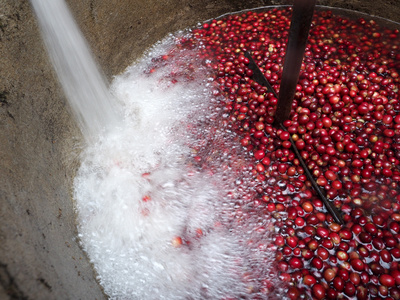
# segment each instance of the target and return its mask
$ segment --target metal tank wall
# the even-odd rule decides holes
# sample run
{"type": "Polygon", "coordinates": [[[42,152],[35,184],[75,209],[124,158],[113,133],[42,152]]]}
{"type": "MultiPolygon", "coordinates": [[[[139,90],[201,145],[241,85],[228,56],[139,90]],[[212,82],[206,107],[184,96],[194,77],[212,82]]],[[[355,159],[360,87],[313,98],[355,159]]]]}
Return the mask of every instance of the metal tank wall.
{"type": "MultiPolygon", "coordinates": [[[[71,192],[71,183],[78,164],[81,135],[70,115],[65,99],[47,57],[29,1],[25,0],[0,0],[0,299],[106,299],[95,278],[95,274],[87,258],[80,248],[76,235],[76,229],[71,192]]],[[[167,34],[228,12],[249,8],[274,4],[290,4],[292,1],[256,0],[241,1],[235,0],[121,0],[116,1],[96,0],[68,0],[69,4],[100,65],[109,79],[123,70],[142,54],[144,50],[167,34]]],[[[400,9],[395,1],[385,0],[320,0],[317,4],[344,7],[400,21],[400,9]]]]}

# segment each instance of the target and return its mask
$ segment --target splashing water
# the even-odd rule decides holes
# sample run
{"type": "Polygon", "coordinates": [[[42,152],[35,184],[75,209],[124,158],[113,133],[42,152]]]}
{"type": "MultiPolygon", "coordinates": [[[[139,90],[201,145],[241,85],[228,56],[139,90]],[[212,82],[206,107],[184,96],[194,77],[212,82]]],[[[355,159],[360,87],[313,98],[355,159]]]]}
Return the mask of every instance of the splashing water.
{"type": "Polygon", "coordinates": [[[251,176],[249,172],[240,168],[240,161],[246,159],[246,154],[235,148],[237,138],[224,124],[222,114],[216,109],[218,100],[212,96],[212,85],[208,75],[210,71],[197,56],[197,49],[176,50],[175,37],[170,37],[153,49],[142,61],[131,67],[122,75],[116,78],[112,87],[113,91],[124,103],[125,118],[123,126],[86,150],[83,162],[75,181],[75,197],[77,204],[80,238],[99,275],[99,280],[110,297],[114,299],[223,299],[228,296],[250,298],[259,296],[260,278],[270,278],[270,266],[273,260],[271,252],[261,251],[259,247],[268,245],[270,235],[268,219],[262,214],[248,208],[246,221],[240,219],[237,207],[244,209],[243,190],[251,191],[251,176]],[[174,55],[162,56],[162,53],[170,53],[175,50],[174,55]],[[264,232],[254,229],[267,228],[264,232]],[[156,68],[150,68],[156,60],[156,68]],[[191,69],[189,79],[187,69],[191,69]]]}
{"type": "Polygon", "coordinates": [[[231,129],[218,105],[220,100],[213,95],[214,86],[208,61],[199,55],[201,46],[183,47],[179,44],[184,34],[169,37],[155,46],[144,58],[115,79],[109,91],[93,60],[85,43],[64,2],[59,0],[44,1],[31,0],[40,21],[46,43],[55,68],[88,144],[82,155],[82,163],[73,184],[79,234],[82,245],[94,266],[106,294],[112,299],[272,299],[281,295],[272,266],[274,258],[273,250],[269,251],[272,226],[264,210],[254,206],[255,185],[247,161],[251,158],[238,147],[238,137],[231,129]],[[273,293],[268,292],[272,285],[276,287],[273,293]],[[119,111],[126,113],[119,118],[119,111]]]}
{"type": "Polygon", "coordinates": [[[105,80],[102,74],[99,70],[92,56],[88,46],[72,16],[67,6],[63,0],[31,0],[32,5],[37,16],[40,25],[43,38],[46,44],[47,50],[60,82],[67,97],[73,113],[86,140],[94,140],[105,129],[115,126],[120,118],[116,102],[111,95],[109,91],[105,80]]]}

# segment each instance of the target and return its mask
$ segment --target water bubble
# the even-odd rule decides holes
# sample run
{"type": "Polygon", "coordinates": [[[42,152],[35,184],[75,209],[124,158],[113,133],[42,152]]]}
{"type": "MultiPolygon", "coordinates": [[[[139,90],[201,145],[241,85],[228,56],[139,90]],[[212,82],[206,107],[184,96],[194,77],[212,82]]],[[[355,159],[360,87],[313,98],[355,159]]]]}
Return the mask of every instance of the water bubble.
{"type": "Polygon", "coordinates": [[[250,157],[235,145],[237,137],[223,125],[220,111],[214,109],[217,104],[211,87],[204,88],[209,76],[198,55],[196,47],[175,49],[176,36],[170,36],[163,42],[156,45],[144,58],[114,80],[112,91],[125,108],[125,119],[122,127],[101,137],[99,141],[85,150],[81,166],[75,179],[74,186],[79,233],[83,246],[99,275],[98,279],[111,299],[207,299],[266,297],[257,293],[257,285],[261,285],[262,279],[269,276],[270,268],[267,262],[275,259],[270,251],[266,251],[269,239],[269,231],[254,230],[255,226],[268,226],[268,219],[252,208],[249,193],[253,188],[251,173],[242,167],[250,157]],[[192,66],[192,79],[185,81],[187,62],[192,66]],[[175,53],[163,58],[164,53],[175,53]],[[144,72],[153,69],[152,73],[144,72]]]}

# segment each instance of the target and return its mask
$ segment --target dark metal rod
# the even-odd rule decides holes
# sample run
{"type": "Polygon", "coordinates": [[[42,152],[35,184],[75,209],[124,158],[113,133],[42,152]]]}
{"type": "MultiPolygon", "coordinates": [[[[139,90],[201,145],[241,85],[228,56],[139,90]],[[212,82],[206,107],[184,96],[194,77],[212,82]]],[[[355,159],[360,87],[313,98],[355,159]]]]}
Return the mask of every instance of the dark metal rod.
{"type": "Polygon", "coordinates": [[[267,91],[273,93],[276,98],[278,98],[278,97],[275,91],[263,74],[257,64],[254,60],[249,52],[245,51],[245,54],[244,52],[245,57],[249,59],[249,62],[248,66],[253,72],[252,78],[259,84],[267,88],[267,91]]]}
{"type": "MultiPolygon", "coordinates": [[[[289,134],[289,139],[291,143],[292,147],[304,170],[315,191],[316,191],[328,211],[332,216],[336,223],[340,224],[340,225],[344,224],[343,218],[337,209],[333,204],[332,202],[327,199],[321,189],[316,182],[313,177],[313,176],[302,158],[291,136],[289,134]]],[[[286,129],[281,122],[280,127],[285,131],[287,130],[286,129]]]]}
{"type": "MultiPolygon", "coordinates": [[[[296,155],[299,160],[301,165],[305,171],[307,177],[310,182],[324,204],[329,213],[331,214],[334,219],[336,223],[340,224],[344,223],[343,219],[340,213],[337,209],[333,204],[333,203],[326,198],[323,192],[314,179],[313,176],[302,158],[291,136],[289,136],[290,141],[293,149],[296,155]]],[[[256,63],[253,59],[251,55],[246,50],[245,55],[249,60],[249,67],[253,72],[253,78],[257,83],[267,87],[268,91],[273,93],[277,97],[275,91],[263,74],[256,63]]],[[[286,129],[281,122],[279,125],[282,129],[286,131],[286,129]]]]}
{"type": "Polygon", "coordinates": [[[289,117],[299,77],[300,70],[305,50],[306,44],[316,2],[316,0],[294,0],[293,11],[290,25],[288,41],[283,68],[282,78],[279,91],[279,95],[277,107],[275,115],[275,122],[276,126],[288,119],[289,117]]]}
{"type": "Polygon", "coordinates": [[[274,94],[275,97],[278,98],[278,96],[275,91],[259,68],[257,64],[254,60],[251,55],[248,51],[245,51],[244,56],[249,59],[249,64],[248,66],[253,72],[252,78],[258,83],[262,85],[267,88],[268,91],[274,94]]]}

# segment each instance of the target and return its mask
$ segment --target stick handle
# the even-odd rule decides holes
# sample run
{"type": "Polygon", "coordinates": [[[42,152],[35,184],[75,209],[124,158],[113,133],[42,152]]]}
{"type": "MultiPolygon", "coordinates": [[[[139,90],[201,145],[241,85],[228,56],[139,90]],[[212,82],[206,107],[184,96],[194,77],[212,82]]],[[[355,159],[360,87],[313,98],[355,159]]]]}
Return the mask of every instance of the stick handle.
{"type": "Polygon", "coordinates": [[[281,83],[279,93],[279,97],[275,117],[275,121],[276,125],[282,123],[289,118],[290,113],[299,77],[300,70],[305,50],[306,44],[316,2],[316,0],[294,0],[293,11],[290,25],[288,41],[284,63],[281,83]]]}

